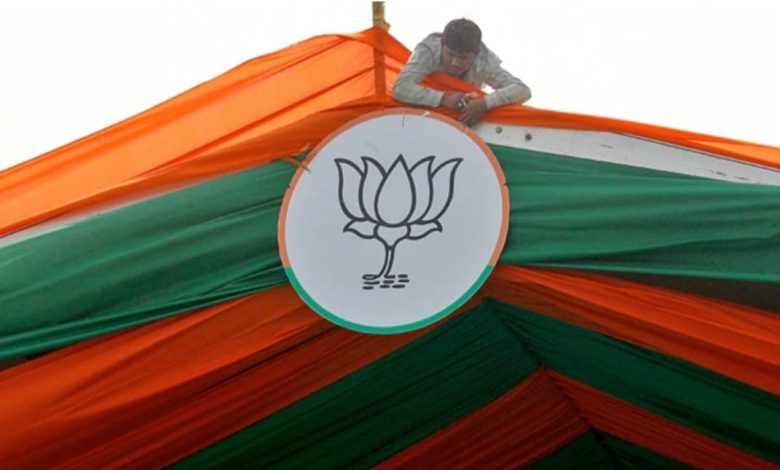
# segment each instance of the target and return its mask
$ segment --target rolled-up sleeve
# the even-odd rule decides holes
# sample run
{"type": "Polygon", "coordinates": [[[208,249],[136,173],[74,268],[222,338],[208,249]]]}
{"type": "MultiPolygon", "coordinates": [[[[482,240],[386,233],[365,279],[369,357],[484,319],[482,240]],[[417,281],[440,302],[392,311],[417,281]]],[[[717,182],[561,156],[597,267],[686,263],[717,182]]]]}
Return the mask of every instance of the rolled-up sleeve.
{"type": "Polygon", "coordinates": [[[520,104],[528,101],[531,97],[531,92],[529,87],[518,78],[509,73],[499,65],[495,65],[492,71],[486,79],[486,83],[495,90],[485,98],[486,104],[489,109],[513,103],[520,104]]]}
{"type": "Polygon", "coordinates": [[[440,105],[444,93],[439,91],[427,88],[419,85],[427,76],[435,71],[438,64],[438,59],[430,48],[421,43],[415,49],[411,57],[400,73],[393,87],[392,93],[394,98],[399,101],[409,104],[429,106],[436,107],[440,105]]]}

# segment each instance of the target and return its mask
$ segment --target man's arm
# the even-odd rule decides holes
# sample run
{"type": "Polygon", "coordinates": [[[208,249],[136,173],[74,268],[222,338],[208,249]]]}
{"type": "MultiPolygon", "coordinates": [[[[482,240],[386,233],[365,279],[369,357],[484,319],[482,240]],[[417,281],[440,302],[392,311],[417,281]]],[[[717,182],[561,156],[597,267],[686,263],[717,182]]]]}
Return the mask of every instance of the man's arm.
{"type": "Polygon", "coordinates": [[[495,91],[485,97],[485,102],[488,109],[490,109],[514,103],[521,104],[527,101],[531,98],[531,93],[530,88],[519,79],[508,72],[497,64],[491,74],[487,77],[486,82],[495,91]]]}
{"type": "Polygon", "coordinates": [[[441,104],[444,93],[439,91],[423,87],[420,84],[427,76],[435,71],[437,67],[438,61],[431,49],[423,44],[419,44],[415,49],[412,55],[400,73],[393,87],[392,93],[394,98],[399,101],[409,104],[437,107],[441,104]]]}
{"type": "Polygon", "coordinates": [[[491,94],[483,97],[477,97],[470,99],[466,105],[460,111],[460,115],[459,120],[468,125],[473,124],[481,120],[485,113],[490,109],[514,103],[520,104],[530,99],[531,95],[530,89],[518,78],[508,72],[500,66],[500,61],[493,55],[491,58],[495,61],[488,75],[485,79],[485,83],[491,86],[494,90],[491,94]]]}

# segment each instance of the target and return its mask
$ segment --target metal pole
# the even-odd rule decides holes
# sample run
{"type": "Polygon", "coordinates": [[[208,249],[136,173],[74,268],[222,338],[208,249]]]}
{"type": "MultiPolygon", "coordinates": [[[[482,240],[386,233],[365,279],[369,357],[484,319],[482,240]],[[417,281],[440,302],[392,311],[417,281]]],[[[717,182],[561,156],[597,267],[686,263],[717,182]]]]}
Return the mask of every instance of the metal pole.
{"type": "Polygon", "coordinates": [[[388,30],[390,25],[385,21],[385,12],[384,1],[372,1],[372,10],[373,26],[379,27],[386,31],[388,30]]]}
{"type": "MultiPolygon", "coordinates": [[[[374,30],[374,61],[375,95],[380,102],[387,100],[385,69],[385,55],[383,38],[384,32],[374,30]]],[[[385,31],[389,30],[389,25],[385,20],[384,1],[372,1],[372,9],[373,27],[380,28],[385,31]]]]}

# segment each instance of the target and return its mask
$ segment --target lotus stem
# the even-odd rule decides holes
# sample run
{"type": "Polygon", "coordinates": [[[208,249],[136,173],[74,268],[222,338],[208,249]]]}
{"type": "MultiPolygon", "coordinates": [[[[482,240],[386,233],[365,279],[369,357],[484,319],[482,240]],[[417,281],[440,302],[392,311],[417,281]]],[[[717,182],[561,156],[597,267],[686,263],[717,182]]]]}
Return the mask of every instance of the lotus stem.
{"type": "Polygon", "coordinates": [[[386,254],[386,265],[384,271],[384,277],[388,277],[390,274],[394,260],[395,249],[395,245],[387,249],[386,254]]]}
{"type": "Polygon", "coordinates": [[[383,264],[382,268],[378,274],[367,274],[363,276],[363,280],[374,280],[379,278],[383,276],[387,277],[390,273],[394,259],[395,246],[391,247],[385,247],[385,255],[383,264]]]}

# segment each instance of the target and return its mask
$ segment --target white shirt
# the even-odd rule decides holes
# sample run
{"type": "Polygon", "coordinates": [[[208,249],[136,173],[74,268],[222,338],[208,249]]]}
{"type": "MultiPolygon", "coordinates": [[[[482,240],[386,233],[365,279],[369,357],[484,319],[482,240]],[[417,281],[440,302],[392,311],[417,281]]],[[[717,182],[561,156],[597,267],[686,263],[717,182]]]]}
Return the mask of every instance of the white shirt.
{"type": "MultiPolygon", "coordinates": [[[[411,57],[400,73],[392,90],[393,96],[396,100],[410,104],[438,107],[444,95],[443,92],[423,87],[419,84],[430,74],[438,71],[443,73],[441,33],[432,33],[416,46],[411,57]]],[[[483,44],[475,60],[462,79],[481,88],[486,84],[495,90],[484,98],[488,109],[512,103],[522,103],[531,98],[530,89],[519,79],[502,68],[500,59],[483,44]]]]}

